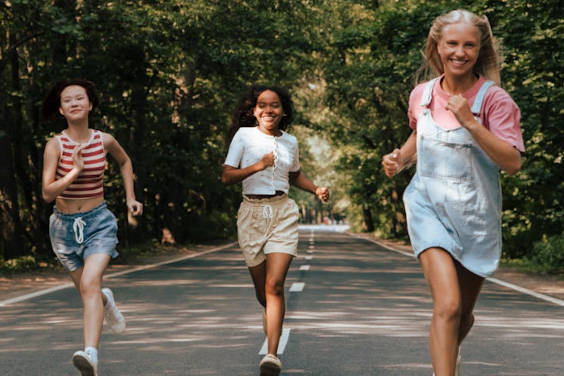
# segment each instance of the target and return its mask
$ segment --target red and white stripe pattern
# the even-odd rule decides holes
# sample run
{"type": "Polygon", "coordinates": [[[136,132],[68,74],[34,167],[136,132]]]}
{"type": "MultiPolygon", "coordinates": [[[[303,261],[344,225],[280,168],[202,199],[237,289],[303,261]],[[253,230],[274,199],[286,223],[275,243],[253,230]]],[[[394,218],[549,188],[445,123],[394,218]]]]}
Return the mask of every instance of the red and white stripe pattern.
{"type": "MultiPolygon", "coordinates": [[[[103,145],[102,133],[94,129],[86,147],[81,152],[84,162],[84,167],[78,177],[73,181],[59,197],[66,199],[86,199],[96,197],[103,196],[103,179],[106,162],[106,154],[103,145]]],[[[73,141],[63,132],[57,136],[61,150],[61,154],[58,162],[56,174],[56,180],[64,177],[67,173],[71,171],[74,163],[72,157],[74,148],[81,145],[73,141]]]]}

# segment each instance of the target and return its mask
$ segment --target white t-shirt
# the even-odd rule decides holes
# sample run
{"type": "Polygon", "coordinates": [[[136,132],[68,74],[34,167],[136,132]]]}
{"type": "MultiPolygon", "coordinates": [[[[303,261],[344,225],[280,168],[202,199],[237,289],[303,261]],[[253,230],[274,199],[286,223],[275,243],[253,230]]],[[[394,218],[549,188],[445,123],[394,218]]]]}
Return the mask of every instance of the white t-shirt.
{"type": "Polygon", "coordinates": [[[288,194],[289,188],[289,172],[295,172],[300,170],[298,144],[295,137],[283,131],[281,136],[271,136],[262,132],[256,127],[242,127],[236,133],[230,145],[228,153],[224,164],[237,168],[245,168],[256,163],[261,160],[264,155],[270,152],[274,152],[275,158],[275,165],[253,174],[243,180],[243,194],[257,194],[266,195],[275,194],[276,191],[282,191],[288,194]]]}

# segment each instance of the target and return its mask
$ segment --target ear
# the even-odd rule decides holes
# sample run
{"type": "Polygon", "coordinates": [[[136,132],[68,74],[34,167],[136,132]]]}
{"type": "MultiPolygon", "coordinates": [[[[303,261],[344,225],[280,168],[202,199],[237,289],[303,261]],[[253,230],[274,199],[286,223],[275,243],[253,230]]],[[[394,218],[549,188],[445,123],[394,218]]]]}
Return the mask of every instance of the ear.
{"type": "Polygon", "coordinates": [[[59,113],[64,116],[64,113],[61,107],[59,107],[59,113]]]}
{"type": "Polygon", "coordinates": [[[89,112],[92,110],[93,106],[93,105],[90,101],[89,103],[89,112]]]}

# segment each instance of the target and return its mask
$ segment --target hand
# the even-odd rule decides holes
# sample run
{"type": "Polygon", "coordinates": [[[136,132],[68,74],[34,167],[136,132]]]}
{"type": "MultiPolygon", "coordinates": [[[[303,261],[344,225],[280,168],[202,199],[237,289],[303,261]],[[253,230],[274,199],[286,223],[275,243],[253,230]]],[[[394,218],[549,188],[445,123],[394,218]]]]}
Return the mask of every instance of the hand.
{"type": "Polygon", "coordinates": [[[274,164],[274,152],[271,152],[266,154],[262,157],[260,162],[262,163],[262,170],[266,169],[267,167],[275,165],[274,164]]]}
{"type": "Polygon", "coordinates": [[[466,100],[462,95],[453,95],[449,100],[445,109],[450,111],[454,114],[458,121],[463,127],[467,128],[472,125],[476,121],[466,100]]]}
{"type": "Polygon", "coordinates": [[[134,217],[142,214],[143,210],[143,204],[133,199],[127,201],[127,205],[128,209],[134,217]]]}
{"type": "Polygon", "coordinates": [[[317,187],[315,190],[315,195],[323,202],[327,202],[329,198],[330,195],[329,190],[327,187],[317,187]]]}
{"type": "Polygon", "coordinates": [[[74,148],[72,156],[73,162],[73,168],[78,170],[78,173],[82,171],[84,167],[84,160],[82,155],[82,151],[86,148],[87,144],[82,144],[74,148]]]}
{"type": "Polygon", "coordinates": [[[400,149],[396,149],[391,153],[387,154],[383,156],[382,164],[385,173],[387,177],[392,177],[400,171],[403,167],[403,163],[401,159],[401,154],[400,149]]]}

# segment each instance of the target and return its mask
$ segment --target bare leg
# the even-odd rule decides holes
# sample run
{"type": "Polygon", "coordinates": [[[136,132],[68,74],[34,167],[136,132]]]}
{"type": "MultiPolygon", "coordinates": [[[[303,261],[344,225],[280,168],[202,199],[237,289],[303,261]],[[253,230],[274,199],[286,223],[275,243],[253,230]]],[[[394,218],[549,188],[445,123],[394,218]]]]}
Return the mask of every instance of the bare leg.
{"type": "Polygon", "coordinates": [[[482,286],[483,284],[484,278],[477,275],[467,270],[459,263],[455,261],[460,287],[462,302],[460,325],[458,341],[460,345],[471,329],[474,323],[474,319],[473,310],[482,286]]]}
{"type": "Polygon", "coordinates": [[[253,282],[255,290],[256,297],[259,303],[264,307],[266,307],[266,297],[265,293],[266,277],[266,260],[260,264],[253,267],[249,267],[249,271],[251,275],[253,282]]]}
{"type": "Polygon", "coordinates": [[[285,310],[284,285],[287,273],[291,263],[293,256],[285,253],[271,253],[267,255],[266,268],[266,279],[265,292],[267,305],[266,306],[267,322],[268,344],[268,353],[276,355],[281,334],[285,310]]]}
{"type": "Polygon", "coordinates": [[[91,347],[98,348],[99,342],[101,335],[104,316],[103,307],[105,298],[101,292],[101,285],[103,273],[110,260],[110,256],[106,254],[93,254],[86,258],[84,266],[76,271],[71,272],[71,277],[80,293],[83,303],[84,310],[83,314],[84,326],[84,341],[85,347],[91,347]]]}
{"type": "Polygon", "coordinates": [[[430,288],[433,300],[433,315],[430,330],[430,350],[434,372],[436,376],[450,376],[454,375],[455,366],[458,349],[462,300],[456,266],[454,261],[448,252],[440,248],[429,248],[421,254],[419,258],[423,269],[424,274],[430,288]]]}

